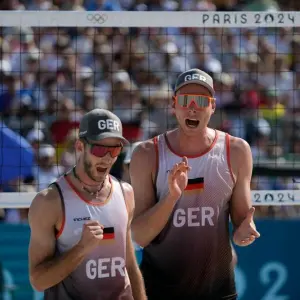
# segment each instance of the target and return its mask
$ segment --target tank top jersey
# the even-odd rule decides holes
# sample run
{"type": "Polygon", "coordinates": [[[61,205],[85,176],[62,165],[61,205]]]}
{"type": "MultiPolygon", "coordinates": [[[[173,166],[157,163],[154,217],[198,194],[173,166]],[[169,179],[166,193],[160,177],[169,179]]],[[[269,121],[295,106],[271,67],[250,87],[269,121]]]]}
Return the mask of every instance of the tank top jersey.
{"type": "Polygon", "coordinates": [[[56,255],[60,256],[75,246],[80,241],[83,224],[88,220],[97,220],[104,225],[105,230],[104,239],[101,245],[90,252],[76,269],[66,278],[61,282],[45,291],[45,300],[109,300],[113,299],[118,300],[133,300],[129,279],[125,265],[126,249],[126,236],[128,217],[123,191],[120,184],[114,177],[110,176],[112,187],[111,193],[105,202],[101,204],[94,204],[83,198],[76,191],[68,177],[64,176],[57,180],[56,185],[60,193],[64,209],[64,216],[62,228],[57,234],[56,247],[56,255]]]}
{"type": "MultiPolygon", "coordinates": [[[[229,135],[216,130],[215,138],[209,150],[201,156],[188,158],[188,164],[192,167],[188,175],[188,184],[183,194],[176,204],[167,225],[151,244],[144,248],[143,259],[141,267],[145,281],[146,287],[150,294],[158,289],[161,296],[165,290],[167,295],[174,295],[173,297],[164,299],[184,299],[188,294],[201,297],[195,299],[231,299],[227,297],[236,293],[234,281],[234,275],[232,261],[232,251],[229,236],[229,205],[234,185],[234,181],[230,166],[229,154],[229,135]]],[[[158,158],[157,163],[156,193],[158,202],[168,194],[168,172],[183,159],[171,149],[165,134],[153,138],[158,158]]]]}

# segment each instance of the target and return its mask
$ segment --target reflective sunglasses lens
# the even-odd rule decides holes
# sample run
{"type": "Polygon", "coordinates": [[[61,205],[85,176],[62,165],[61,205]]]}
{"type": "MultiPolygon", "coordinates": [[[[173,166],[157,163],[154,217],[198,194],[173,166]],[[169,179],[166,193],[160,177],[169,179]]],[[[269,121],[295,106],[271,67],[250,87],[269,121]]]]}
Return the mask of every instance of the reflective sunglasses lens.
{"type": "Polygon", "coordinates": [[[108,149],[109,148],[98,145],[93,145],[91,148],[91,154],[97,157],[101,157],[105,156],[108,151],[108,149]]]}
{"type": "Polygon", "coordinates": [[[190,106],[192,104],[190,103],[195,103],[197,107],[202,108],[208,107],[210,102],[210,98],[208,96],[194,95],[178,95],[177,97],[177,101],[179,105],[186,108],[190,106]]]}
{"type": "Polygon", "coordinates": [[[108,147],[99,145],[93,145],[91,148],[91,154],[97,157],[102,157],[104,156],[109,152],[111,156],[112,157],[114,158],[121,154],[122,148],[121,146],[112,147],[108,147]]]}
{"type": "Polygon", "coordinates": [[[110,148],[110,153],[113,158],[119,156],[122,150],[122,147],[113,147],[115,148],[110,148]]]}
{"type": "Polygon", "coordinates": [[[204,108],[209,106],[209,97],[203,96],[196,96],[194,101],[195,101],[198,107],[204,108]]]}

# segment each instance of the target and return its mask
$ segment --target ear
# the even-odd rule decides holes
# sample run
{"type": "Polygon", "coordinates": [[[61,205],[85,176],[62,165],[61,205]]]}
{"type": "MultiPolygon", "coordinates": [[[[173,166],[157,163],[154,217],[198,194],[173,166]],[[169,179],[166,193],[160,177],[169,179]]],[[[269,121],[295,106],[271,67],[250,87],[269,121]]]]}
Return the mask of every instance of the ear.
{"type": "Polygon", "coordinates": [[[212,109],[212,113],[214,113],[216,108],[216,101],[214,97],[213,100],[211,102],[212,109]]]}
{"type": "Polygon", "coordinates": [[[176,100],[175,96],[172,96],[172,102],[171,109],[172,107],[171,112],[172,116],[175,116],[176,114],[175,105],[176,107],[176,100]]]}
{"type": "Polygon", "coordinates": [[[75,146],[76,152],[83,152],[84,150],[84,144],[81,140],[77,139],[75,143],[75,146]]]}
{"type": "Polygon", "coordinates": [[[175,96],[172,96],[172,108],[175,109],[175,106],[176,100],[175,96]]]}

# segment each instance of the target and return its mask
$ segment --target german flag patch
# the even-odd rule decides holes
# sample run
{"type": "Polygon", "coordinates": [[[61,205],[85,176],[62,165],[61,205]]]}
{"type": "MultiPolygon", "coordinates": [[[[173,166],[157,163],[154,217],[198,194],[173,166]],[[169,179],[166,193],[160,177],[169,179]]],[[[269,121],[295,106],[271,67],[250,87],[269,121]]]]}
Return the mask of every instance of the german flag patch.
{"type": "Polygon", "coordinates": [[[113,240],[115,237],[114,227],[107,227],[103,229],[103,240],[113,240]]]}
{"type": "Polygon", "coordinates": [[[204,189],[204,178],[202,177],[200,178],[188,179],[188,183],[186,188],[185,189],[185,193],[202,192],[204,189]]]}

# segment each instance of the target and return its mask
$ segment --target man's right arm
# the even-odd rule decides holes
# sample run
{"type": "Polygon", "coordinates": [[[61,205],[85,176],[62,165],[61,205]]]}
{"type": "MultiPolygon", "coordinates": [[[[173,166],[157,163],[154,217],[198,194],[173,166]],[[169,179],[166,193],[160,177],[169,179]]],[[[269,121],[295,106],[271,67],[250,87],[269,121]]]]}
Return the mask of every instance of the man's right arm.
{"type": "Polygon", "coordinates": [[[55,232],[56,226],[62,218],[62,207],[60,197],[56,188],[50,188],[41,192],[34,198],[29,211],[29,223],[31,230],[29,249],[29,263],[30,281],[33,287],[38,291],[42,291],[51,287],[57,284],[67,277],[82,261],[84,257],[84,253],[80,245],[76,245],[73,249],[59,257],[54,258],[56,241],[55,232]]]}
{"type": "Polygon", "coordinates": [[[151,141],[147,141],[140,144],[136,149],[133,154],[130,165],[130,170],[131,184],[133,188],[135,197],[135,212],[132,224],[133,240],[142,247],[146,247],[163,229],[167,223],[175,205],[178,199],[175,198],[168,194],[163,199],[156,203],[156,198],[154,186],[155,182],[155,175],[157,171],[156,162],[156,153],[154,143],[151,141]]]}

